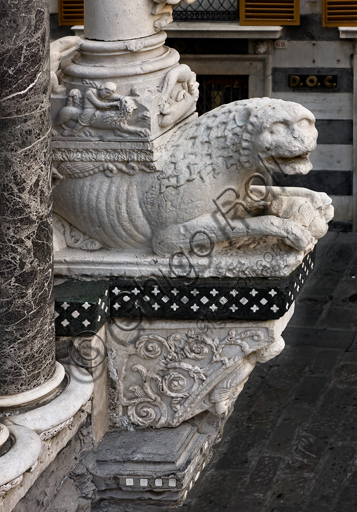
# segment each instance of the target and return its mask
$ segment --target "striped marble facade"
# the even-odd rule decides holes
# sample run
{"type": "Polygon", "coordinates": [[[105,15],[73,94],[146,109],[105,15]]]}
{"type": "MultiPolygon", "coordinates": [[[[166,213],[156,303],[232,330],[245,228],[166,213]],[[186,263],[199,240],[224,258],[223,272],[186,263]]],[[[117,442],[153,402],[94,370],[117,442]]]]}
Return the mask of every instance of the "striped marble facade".
{"type": "Polygon", "coordinates": [[[286,49],[274,48],[272,58],[272,97],[295,101],[302,104],[314,113],[319,134],[317,150],[312,154],[311,160],[314,166],[313,170],[306,176],[291,176],[283,180],[286,186],[302,186],[318,191],[324,191],[332,197],[335,208],[335,220],[352,222],[353,196],[353,64],[354,43],[352,40],[340,39],[338,28],[322,28],[321,5],[317,2],[301,0],[301,25],[296,27],[285,27],[281,39],[288,41],[286,49]],[[329,89],[325,88],[290,88],[288,80],[289,75],[307,75],[337,75],[337,87],[329,89]]]}

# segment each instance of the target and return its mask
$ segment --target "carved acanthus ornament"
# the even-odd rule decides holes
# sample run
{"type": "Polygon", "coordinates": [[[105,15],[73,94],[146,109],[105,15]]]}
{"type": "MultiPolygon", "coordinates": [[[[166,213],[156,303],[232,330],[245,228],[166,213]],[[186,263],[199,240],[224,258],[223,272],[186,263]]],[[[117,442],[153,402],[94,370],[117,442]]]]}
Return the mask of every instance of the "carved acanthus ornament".
{"type": "Polygon", "coordinates": [[[219,338],[200,333],[197,329],[190,329],[184,332],[174,332],[165,336],[157,332],[140,335],[131,341],[124,343],[119,325],[115,322],[108,326],[109,337],[114,348],[114,366],[119,369],[114,387],[123,414],[128,416],[132,423],[143,426],[166,427],[174,427],[205,410],[210,411],[217,415],[226,413],[241,391],[257,360],[265,361],[278,354],[284,348],[284,341],[278,336],[275,340],[272,332],[266,326],[250,325],[229,329],[219,329],[219,338]]]}

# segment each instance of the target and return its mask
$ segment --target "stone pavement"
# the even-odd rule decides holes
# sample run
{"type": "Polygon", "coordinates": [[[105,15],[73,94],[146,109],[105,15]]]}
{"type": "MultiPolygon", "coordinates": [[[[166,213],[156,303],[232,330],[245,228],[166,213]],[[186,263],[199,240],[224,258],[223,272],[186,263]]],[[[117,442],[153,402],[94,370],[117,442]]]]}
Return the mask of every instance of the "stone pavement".
{"type": "Polygon", "coordinates": [[[213,458],[190,493],[182,512],[357,512],[357,248],[357,234],[330,232],[318,244],[317,265],[300,296],[293,319],[283,335],[287,345],[282,354],[268,363],[256,367],[236,403],[235,410],[226,425],[222,441],[216,448],[213,458]]]}

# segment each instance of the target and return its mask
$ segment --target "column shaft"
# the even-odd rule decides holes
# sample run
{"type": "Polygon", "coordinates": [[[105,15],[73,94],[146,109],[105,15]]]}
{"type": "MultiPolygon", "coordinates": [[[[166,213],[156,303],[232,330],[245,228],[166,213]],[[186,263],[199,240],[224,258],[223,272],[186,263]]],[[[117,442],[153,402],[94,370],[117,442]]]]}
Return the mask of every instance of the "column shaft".
{"type": "MultiPolygon", "coordinates": [[[[154,23],[160,16],[154,14],[158,9],[158,5],[155,1],[147,0],[100,0],[85,0],[84,5],[84,38],[105,41],[127,40],[146,37],[155,33],[154,23]]],[[[171,9],[169,6],[168,10],[170,13],[171,9]]]]}
{"type": "Polygon", "coordinates": [[[1,79],[0,102],[0,395],[10,395],[33,389],[47,381],[55,372],[55,363],[52,288],[52,245],[50,149],[49,60],[49,20],[47,0],[5,0],[0,6],[0,71],[1,79]]]}

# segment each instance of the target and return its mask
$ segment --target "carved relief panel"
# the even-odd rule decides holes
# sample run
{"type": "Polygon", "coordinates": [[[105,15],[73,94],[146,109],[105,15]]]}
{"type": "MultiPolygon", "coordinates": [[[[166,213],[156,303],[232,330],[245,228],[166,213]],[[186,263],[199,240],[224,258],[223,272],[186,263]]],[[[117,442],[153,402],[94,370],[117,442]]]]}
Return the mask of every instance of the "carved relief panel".
{"type": "Polygon", "coordinates": [[[292,307],[281,319],[264,322],[223,321],[216,325],[205,325],[203,321],[198,324],[194,321],[145,321],[138,330],[127,331],[128,326],[117,320],[107,326],[108,356],[111,411],[111,421],[118,426],[125,415],[136,425],[157,427],[175,427],[203,411],[210,411],[216,415],[225,414],[237,398],[257,361],[264,362],[279,354],[284,347],[284,342],[280,335],[294,311],[292,307]]]}

